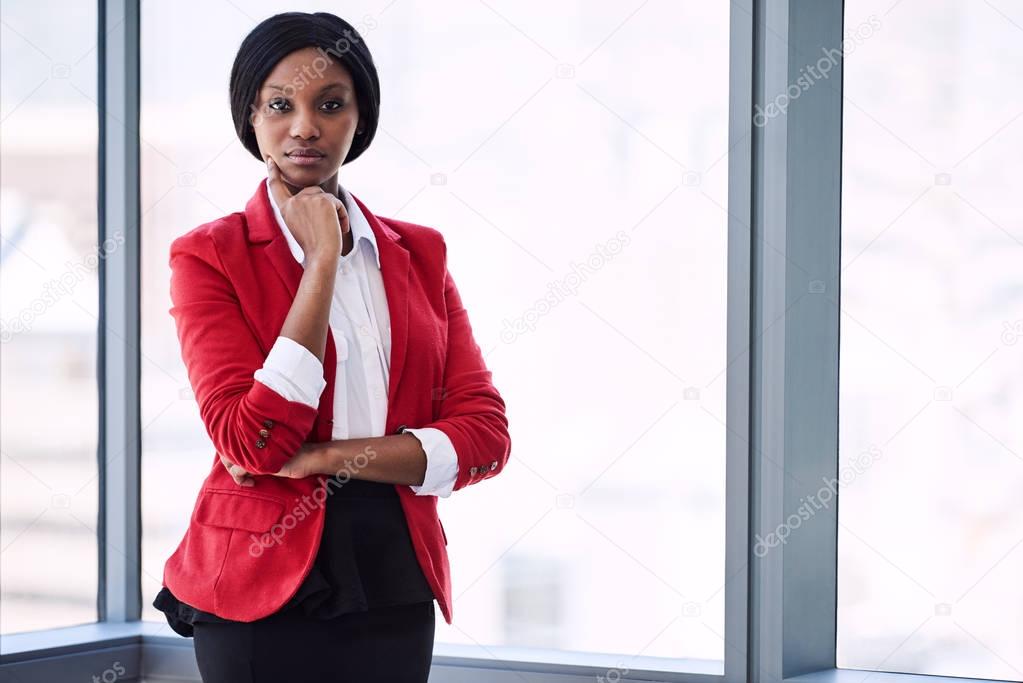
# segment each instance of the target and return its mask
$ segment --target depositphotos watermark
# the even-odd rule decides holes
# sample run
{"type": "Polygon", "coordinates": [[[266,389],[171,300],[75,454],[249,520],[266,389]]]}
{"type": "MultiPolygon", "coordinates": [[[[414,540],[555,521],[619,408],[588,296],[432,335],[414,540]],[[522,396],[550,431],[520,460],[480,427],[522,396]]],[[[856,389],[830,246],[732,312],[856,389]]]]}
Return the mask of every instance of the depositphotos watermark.
{"type": "Polygon", "coordinates": [[[124,677],[127,672],[126,666],[119,661],[121,660],[115,660],[112,666],[109,667],[99,674],[93,674],[91,680],[95,683],[113,683],[124,677]]]}
{"type": "Polygon", "coordinates": [[[563,278],[548,283],[548,292],[521,315],[511,320],[504,319],[500,339],[509,344],[525,333],[534,331],[540,318],[545,315],[571,295],[577,294],[579,288],[589,274],[595,273],[601,269],[630,243],[631,239],[625,231],[620,230],[603,244],[598,244],[582,264],[571,262],[572,271],[563,278]]]}
{"type": "Polygon", "coordinates": [[[855,51],[856,47],[872,37],[882,26],[881,20],[874,15],[848,33],[852,34],[843,40],[838,48],[822,48],[823,56],[814,64],[809,64],[801,68],[799,74],[783,93],[779,94],[763,108],[758,102],[753,119],[753,125],[759,128],[764,126],[771,119],[786,112],[790,102],[798,98],[820,81],[829,77],[831,71],[838,66],[839,59],[855,51]]]}
{"type": "MultiPolygon", "coordinates": [[[[316,47],[319,56],[312,60],[311,65],[304,65],[300,72],[294,76],[282,88],[280,92],[284,97],[289,98],[309,85],[315,80],[321,80],[325,72],[334,61],[333,57],[339,58],[351,50],[353,44],[364,42],[361,35],[377,28],[378,24],[375,17],[367,14],[356,30],[345,29],[332,46],[327,48],[316,47]]],[[[249,106],[250,113],[248,122],[255,128],[260,126],[264,119],[265,115],[258,107],[254,101],[249,106]]]]}
{"type": "Polygon", "coordinates": [[[1012,322],[1008,321],[1003,321],[1002,328],[1002,332],[1000,338],[1003,344],[1011,346],[1016,344],[1018,340],[1023,339],[1023,319],[1019,319],[1012,322]]]}
{"type": "Polygon", "coordinates": [[[861,452],[850,466],[842,468],[837,478],[823,478],[824,484],[816,493],[803,499],[803,503],[792,513],[772,532],[763,537],[757,534],[753,552],[759,558],[765,557],[772,548],[785,544],[789,536],[806,521],[813,517],[820,509],[827,509],[837,496],[839,484],[847,486],[858,477],[871,468],[882,456],[882,451],[876,447],[871,447],[867,451],[861,452]]]}
{"type": "Polygon", "coordinates": [[[630,671],[629,668],[622,665],[619,665],[609,669],[603,674],[596,674],[596,679],[597,683],[618,683],[623,680],[623,677],[628,675],[630,671]]]}
{"type": "Polygon", "coordinates": [[[35,321],[59,303],[60,300],[71,296],[78,285],[98,270],[100,261],[115,252],[125,241],[122,231],[115,231],[113,234],[77,261],[65,261],[63,272],[55,278],[50,279],[43,283],[42,292],[12,318],[0,320],[0,343],[6,343],[12,340],[15,335],[31,331],[35,321]]]}
{"type": "Polygon", "coordinates": [[[322,508],[327,497],[335,492],[333,486],[342,486],[350,480],[354,474],[366,467],[369,461],[377,458],[377,453],[372,446],[368,446],[349,460],[328,479],[321,476],[317,480],[323,485],[316,488],[311,495],[307,494],[295,499],[296,504],[282,519],[261,535],[250,534],[251,543],[248,551],[251,557],[260,557],[266,549],[275,545],[281,545],[286,534],[311,515],[316,508],[322,508]]]}

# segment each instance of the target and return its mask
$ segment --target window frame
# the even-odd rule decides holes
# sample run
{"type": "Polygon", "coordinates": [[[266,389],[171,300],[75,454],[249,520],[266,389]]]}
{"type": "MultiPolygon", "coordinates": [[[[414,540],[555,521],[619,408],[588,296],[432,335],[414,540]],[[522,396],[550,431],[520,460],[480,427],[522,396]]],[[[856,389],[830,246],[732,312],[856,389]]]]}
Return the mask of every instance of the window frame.
{"type": "MultiPolygon", "coordinates": [[[[841,46],[844,0],[730,0],[727,314],[725,652],[723,673],[700,673],[694,661],[689,672],[631,670],[620,679],[715,683],[770,681],[797,683],[859,683],[863,671],[836,668],[837,513],[818,515],[801,525],[798,536],[759,558],[752,542],[779,527],[824,478],[838,476],[838,306],[819,297],[839,297],[842,102],[841,63],[829,78],[790,101],[786,110],[756,127],[753,114],[793,84],[808,56],[841,46]]],[[[0,647],[0,673],[25,681],[54,680],[121,664],[120,678],[199,680],[190,639],[160,634],[162,624],[141,621],[140,349],[123,341],[139,338],[140,318],[140,101],[140,0],[99,0],[99,240],[121,228],[126,244],[100,263],[99,387],[101,398],[99,453],[100,480],[98,622],[5,636],[0,647]]],[[[475,658],[467,647],[437,642],[431,681],[463,680],[467,673],[487,671],[487,681],[580,681],[609,676],[598,655],[534,652],[494,646],[494,659],[475,658]]],[[[871,671],[880,683],[910,683],[916,675],[871,671]]],[[[927,676],[928,683],[963,683],[961,678],[927,676]]]]}

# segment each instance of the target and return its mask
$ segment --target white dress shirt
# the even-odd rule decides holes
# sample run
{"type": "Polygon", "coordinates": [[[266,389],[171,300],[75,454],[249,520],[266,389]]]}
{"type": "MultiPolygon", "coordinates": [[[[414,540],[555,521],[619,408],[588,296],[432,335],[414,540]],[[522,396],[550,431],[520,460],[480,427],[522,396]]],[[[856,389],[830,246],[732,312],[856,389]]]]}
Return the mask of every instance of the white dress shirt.
{"type": "MultiPolygon", "coordinates": [[[[347,210],[353,241],[352,250],[346,255],[340,255],[329,319],[337,354],[337,372],[334,390],[334,414],[332,440],[383,436],[385,428],[391,343],[389,314],[375,236],[366,218],[347,190],[338,185],[347,210]]],[[[302,402],[316,409],[326,384],[322,362],[304,346],[287,337],[279,335],[261,368],[255,372],[254,378],[289,400],[302,402]]],[[[457,476],[457,458],[452,442],[443,431],[433,428],[407,429],[419,440],[427,457],[427,466],[423,485],[409,487],[418,495],[450,496],[457,476]]],[[[266,189],[273,212],[294,257],[304,268],[304,252],[285,223],[268,185],[266,189]]]]}

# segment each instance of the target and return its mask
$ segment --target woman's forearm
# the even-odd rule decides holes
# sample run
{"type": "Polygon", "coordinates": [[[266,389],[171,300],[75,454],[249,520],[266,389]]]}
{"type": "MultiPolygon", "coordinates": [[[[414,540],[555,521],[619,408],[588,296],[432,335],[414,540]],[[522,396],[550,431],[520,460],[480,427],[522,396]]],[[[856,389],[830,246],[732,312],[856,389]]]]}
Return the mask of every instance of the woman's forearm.
{"type": "Polygon", "coordinates": [[[402,434],[378,437],[337,440],[319,444],[324,450],[322,474],[345,478],[360,479],[378,482],[418,486],[423,484],[426,470],[426,455],[418,438],[411,434],[402,434]]]}
{"type": "Polygon", "coordinates": [[[322,362],[324,361],[328,325],[332,298],[337,272],[337,258],[308,256],[306,266],[295,297],[279,335],[287,337],[303,345],[322,362]]]}

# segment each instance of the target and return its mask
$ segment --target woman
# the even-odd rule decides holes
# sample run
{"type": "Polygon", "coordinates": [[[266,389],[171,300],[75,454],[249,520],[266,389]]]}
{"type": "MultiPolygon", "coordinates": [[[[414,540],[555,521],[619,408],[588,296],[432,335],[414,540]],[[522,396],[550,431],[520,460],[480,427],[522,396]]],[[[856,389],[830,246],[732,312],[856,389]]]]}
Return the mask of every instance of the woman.
{"type": "Polygon", "coordinates": [[[197,498],[186,534],[164,568],[163,587],[153,602],[178,634],[194,637],[197,664],[204,681],[427,681],[432,656],[435,598],[448,624],[453,614],[445,532],[437,514],[437,498],[501,473],[511,450],[503,401],[493,385],[446,263],[446,247],[439,231],[376,215],[339,183],[339,167],[366,151],[378,127],[379,85],[371,54],[356,29],[332,14],[288,12],[264,20],[242,42],[230,76],[231,112],[242,143],[268,170],[244,209],[200,226],[175,240],[170,248],[172,314],[199,412],[218,454],[197,498]]]}

